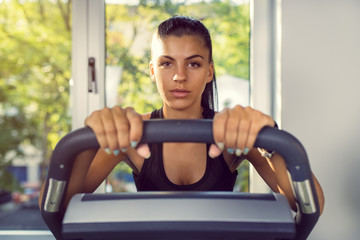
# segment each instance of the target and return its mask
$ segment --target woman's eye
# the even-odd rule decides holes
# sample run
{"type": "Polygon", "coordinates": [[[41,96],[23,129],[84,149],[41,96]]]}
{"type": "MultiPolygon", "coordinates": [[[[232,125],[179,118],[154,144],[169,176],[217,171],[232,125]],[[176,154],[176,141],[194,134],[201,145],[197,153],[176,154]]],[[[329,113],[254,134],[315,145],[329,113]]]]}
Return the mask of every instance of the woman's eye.
{"type": "Polygon", "coordinates": [[[189,65],[191,67],[196,68],[201,66],[201,64],[197,62],[190,62],[189,65]]]}
{"type": "Polygon", "coordinates": [[[161,67],[170,67],[171,66],[171,62],[167,61],[163,61],[165,62],[160,62],[159,65],[161,67]]]}

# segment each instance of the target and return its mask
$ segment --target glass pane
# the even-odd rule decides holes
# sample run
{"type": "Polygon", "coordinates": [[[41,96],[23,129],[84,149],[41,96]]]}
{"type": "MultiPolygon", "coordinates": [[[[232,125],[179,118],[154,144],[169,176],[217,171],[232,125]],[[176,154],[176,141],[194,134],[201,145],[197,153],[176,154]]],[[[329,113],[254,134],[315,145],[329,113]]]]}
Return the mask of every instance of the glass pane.
{"type": "Polygon", "coordinates": [[[60,138],[70,131],[71,119],[69,113],[69,84],[71,64],[71,22],[70,15],[71,1],[53,1],[49,0],[37,1],[9,1],[2,0],[0,4],[0,63],[0,163],[0,230],[43,230],[48,229],[41,218],[38,206],[38,196],[41,184],[46,175],[47,166],[53,148],[60,138]]]}
{"type": "MultiPolygon", "coordinates": [[[[152,34],[158,24],[164,20],[174,15],[185,15],[201,19],[212,35],[214,60],[217,80],[219,100],[219,109],[238,104],[245,106],[249,105],[249,50],[250,36],[249,1],[221,1],[217,0],[209,1],[194,0],[190,1],[172,0],[156,1],[144,0],[136,1],[106,0],[106,103],[109,108],[115,105],[126,106],[132,106],[140,113],[150,112],[161,107],[161,100],[157,93],[156,88],[149,77],[150,45],[152,34]]],[[[136,189],[132,182],[131,171],[126,164],[121,163],[115,169],[108,180],[108,191],[132,191],[136,189]]],[[[236,190],[248,191],[248,169],[246,162],[239,170],[239,177],[236,190]]]]}

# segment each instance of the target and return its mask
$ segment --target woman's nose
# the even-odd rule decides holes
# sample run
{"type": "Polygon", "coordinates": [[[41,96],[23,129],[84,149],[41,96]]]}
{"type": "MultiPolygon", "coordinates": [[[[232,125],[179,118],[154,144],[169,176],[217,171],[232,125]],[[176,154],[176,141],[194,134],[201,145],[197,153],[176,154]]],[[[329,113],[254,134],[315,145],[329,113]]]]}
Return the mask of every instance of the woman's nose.
{"type": "Polygon", "coordinates": [[[181,67],[178,67],[176,70],[174,77],[173,75],[173,80],[176,81],[182,81],[186,80],[186,76],[185,69],[181,67]]]}

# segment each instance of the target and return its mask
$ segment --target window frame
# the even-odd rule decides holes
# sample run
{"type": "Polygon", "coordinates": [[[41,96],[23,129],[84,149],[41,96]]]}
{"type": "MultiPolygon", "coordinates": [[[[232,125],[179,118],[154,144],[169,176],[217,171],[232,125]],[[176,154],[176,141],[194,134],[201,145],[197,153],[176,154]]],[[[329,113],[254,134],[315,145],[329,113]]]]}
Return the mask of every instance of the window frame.
{"type": "MultiPolygon", "coordinates": [[[[282,0],[250,0],[250,30],[251,34],[250,45],[250,105],[254,108],[259,110],[273,117],[280,128],[281,126],[281,30],[281,10],[282,0]]],[[[249,190],[254,193],[269,192],[270,189],[255,170],[250,164],[249,175],[249,190]]]]}
{"type": "Polygon", "coordinates": [[[76,129],[84,126],[84,119],[95,110],[100,109],[105,106],[105,1],[91,0],[79,0],[73,1],[72,12],[73,10],[72,33],[72,77],[71,98],[72,106],[71,110],[72,118],[72,129],[76,129]],[[91,56],[95,59],[95,64],[96,92],[88,92],[90,73],[89,75],[88,60],[91,56]]]}

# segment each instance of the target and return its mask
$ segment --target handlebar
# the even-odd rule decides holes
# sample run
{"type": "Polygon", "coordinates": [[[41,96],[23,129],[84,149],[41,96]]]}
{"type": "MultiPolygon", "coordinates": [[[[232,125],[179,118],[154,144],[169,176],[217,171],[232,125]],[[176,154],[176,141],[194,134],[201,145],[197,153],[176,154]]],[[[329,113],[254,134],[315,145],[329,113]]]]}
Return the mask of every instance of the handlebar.
{"type": "MultiPolygon", "coordinates": [[[[255,147],[274,150],[284,158],[288,170],[291,176],[293,186],[294,194],[298,204],[298,211],[295,219],[297,227],[297,235],[296,239],[306,239],[315,225],[319,217],[319,205],[312,175],[307,155],[301,143],[292,135],[285,131],[269,127],[265,127],[259,133],[254,146],[255,147]]],[[[61,227],[63,216],[62,208],[67,186],[71,173],[74,160],[77,155],[85,150],[99,148],[99,145],[93,132],[89,127],[84,127],[69,133],[59,141],[54,150],[52,155],[41,205],[41,210],[43,218],[56,238],[61,238],[61,227]]],[[[212,120],[204,119],[196,120],[144,120],[143,133],[140,143],[181,142],[191,142],[214,143],[212,128],[212,120]]]]}

